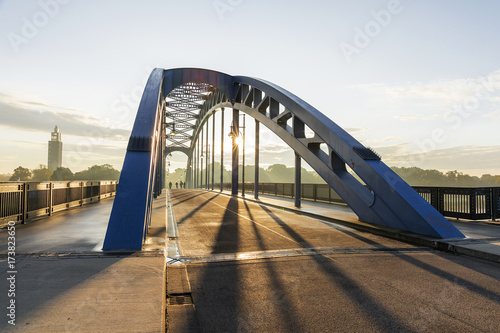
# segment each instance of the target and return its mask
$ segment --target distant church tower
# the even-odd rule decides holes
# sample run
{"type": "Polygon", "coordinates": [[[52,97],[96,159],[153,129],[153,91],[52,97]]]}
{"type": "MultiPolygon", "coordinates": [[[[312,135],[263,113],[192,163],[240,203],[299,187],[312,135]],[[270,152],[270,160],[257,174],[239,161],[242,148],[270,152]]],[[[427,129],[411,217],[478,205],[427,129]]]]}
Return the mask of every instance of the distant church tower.
{"type": "Polygon", "coordinates": [[[58,126],[55,126],[54,130],[51,134],[51,139],[48,143],[48,169],[52,171],[56,170],[57,168],[62,166],[62,147],[61,134],[59,130],[58,126]]]}

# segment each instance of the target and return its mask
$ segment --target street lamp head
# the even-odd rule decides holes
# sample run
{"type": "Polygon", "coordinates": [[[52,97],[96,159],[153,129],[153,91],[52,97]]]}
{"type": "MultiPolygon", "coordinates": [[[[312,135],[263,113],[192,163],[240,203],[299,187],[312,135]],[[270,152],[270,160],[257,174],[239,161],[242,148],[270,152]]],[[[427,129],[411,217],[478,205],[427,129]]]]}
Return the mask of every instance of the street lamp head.
{"type": "Polygon", "coordinates": [[[237,135],[239,136],[236,136],[236,143],[239,147],[240,146],[243,144],[243,137],[241,135],[237,135]]]}

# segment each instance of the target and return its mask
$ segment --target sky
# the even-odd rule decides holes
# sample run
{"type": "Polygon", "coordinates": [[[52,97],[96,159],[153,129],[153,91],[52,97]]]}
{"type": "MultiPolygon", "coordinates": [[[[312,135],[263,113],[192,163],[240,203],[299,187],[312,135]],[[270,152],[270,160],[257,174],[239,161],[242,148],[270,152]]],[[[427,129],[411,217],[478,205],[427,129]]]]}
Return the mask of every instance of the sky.
{"type": "MultiPolygon", "coordinates": [[[[230,74],[257,77],[274,83],[290,91],[318,109],[364,144],[373,148],[389,166],[414,166],[445,171],[456,170],[474,175],[500,174],[500,19],[500,2],[492,0],[474,1],[454,0],[326,1],[201,0],[181,1],[159,0],[0,0],[0,173],[10,173],[19,165],[30,168],[47,163],[47,142],[55,125],[61,128],[63,143],[63,165],[76,172],[95,164],[108,163],[121,170],[128,139],[146,80],[153,68],[195,67],[212,69],[230,74]]],[[[263,166],[278,163],[293,166],[292,150],[270,133],[263,131],[261,142],[261,162],[263,166]]],[[[174,154],[171,168],[185,167],[185,157],[174,154]]],[[[249,138],[245,163],[253,164],[252,143],[249,138]]],[[[249,134],[254,122],[247,119],[249,134]]]]}

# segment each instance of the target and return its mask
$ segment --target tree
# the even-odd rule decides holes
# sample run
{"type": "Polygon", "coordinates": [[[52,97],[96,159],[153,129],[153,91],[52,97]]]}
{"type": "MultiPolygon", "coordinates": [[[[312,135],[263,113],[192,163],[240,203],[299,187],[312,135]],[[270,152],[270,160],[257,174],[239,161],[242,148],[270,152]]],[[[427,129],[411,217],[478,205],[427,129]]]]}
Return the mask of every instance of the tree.
{"type": "Polygon", "coordinates": [[[12,175],[10,174],[0,174],[0,181],[9,181],[12,175]]]}
{"type": "Polygon", "coordinates": [[[33,169],[32,172],[33,176],[31,180],[34,181],[46,181],[50,180],[51,174],[52,176],[52,171],[48,169],[45,165],[42,164],[41,163],[37,169],[33,169]]]}
{"type": "Polygon", "coordinates": [[[50,178],[50,180],[56,181],[73,180],[74,178],[74,176],[72,172],[69,168],[62,167],[58,167],[53,173],[50,178]]]}
{"type": "MultiPolygon", "coordinates": [[[[185,176],[186,176],[184,168],[178,168],[172,173],[168,174],[168,181],[173,183],[175,189],[175,183],[177,182],[179,183],[180,181],[185,182],[185,176]]],[[[204,176],[205,178],[205,173],[204,176]]]]}
{"type": "Polygon", "coordinates": [[[102,165],[94,165],[85,170],[75,173],[74,179],[79,180],[118,180],[120,176],[120,171],[116,170],[109,164],[104,164],[102,165]]]}
{"type": "Polygon", "coordinates": [[[286,165],[282,164],[273,164],[267,168],[267,171],[270,177],[271,181],[271,182],[284,183],[293,183],[295,178],[294,168],[287,168],[286,165]]]}
{"type": "Polygon", "coordinates": [[[19,168],[14,169],[14,173],[13,174],[10,178],[9,180],[12,181],[17,181],[18,179],[21,181],[25,181],[30,180],[31,176],[31,172],[28,168],[24,168],[21,166],[17,167],[19,168]]]}

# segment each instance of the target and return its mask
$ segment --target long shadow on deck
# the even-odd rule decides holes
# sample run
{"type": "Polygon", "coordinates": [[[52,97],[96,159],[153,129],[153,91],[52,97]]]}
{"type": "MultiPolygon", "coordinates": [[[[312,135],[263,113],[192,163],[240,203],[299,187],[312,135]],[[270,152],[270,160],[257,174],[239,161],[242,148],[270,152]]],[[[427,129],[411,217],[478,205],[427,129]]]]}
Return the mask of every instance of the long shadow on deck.
{"type": "MultiPolygon", "coordinates": [[[[239,330],[240,298],[240,274],[238,265],[221,265],[216,263],[206,264],[201,280],[199,298],[193,300],[197,306],[197,314],[198,320],[203,319],[202,324],[204,331],[211,332],[221,331],[228,332],[235,332],[239,330]]],[[[228,202],[217,236],[212,248],[212,254],[223,253],[233,253],[238,252],[239,244],[239,216],[230,211],[238,211],[238,199],[231,197],[228,202]]]]}
{"type": "MultiPolygon", "coordinates": [[[[333,283],[339,287],[347,297],[351,298],[354,303],[358,305],[361,311],[363,311],[366,317],[371,319],[380,331],[398,332],[402,331],[407,332],[416,332],[407,326],[385,308],[371,296],[358,284],[353,280],[337,265],[330,259],[323,255],[318,254],[311,256],[322,270],[329,276],[333,283]]],[[[259,206],[287,233],[295,240],[303,246],[309,248],[313,248],[312,244],[309,243],[269,209],[265,206],[261,205],[259,206]]]]}
{"type": "MultiPolygon", "coordinates": [[[[303,332],[304,330],[297,319],[298,315],[297,311],[290,296],[281,281],[272,261],[268,259],[264,259],[266,269],[272,286],[273,292],[269,297],[268,301],[274,305],[280,313],[281,321],[286,328],[286,331],[291,332],[303,332]]],[[[253,230],[257,238],[260,249],[264,251],[267,250],[262,236],[256,224],[252,223],[253,230]]],[[[251,220],[254,221],[254,218],[246,201],[243,202],[251,220]]],[[[247,320],[247,326],[252,326],[251,321],[247,320]]]]}
{"type": "MultiPolygon", "coordinates": [[[[402,253],[394,253],[394,255],[410,264],[411,264],[423,270],[468,290],[491,300],[499,304],[500,304],[500,294],[483,287],[473,282],[467,280],[456,275],[424,262],[412,256],[402,253]]],[[[373,240],[364,237],[356,233],[346,230],[338,230],[349,236],[357,239],[374,246],[384,247],[383,245],[373,240]]],[[[438,254],[435,255],[445,259],[445,256],[438,254]]],[[[487,263],[493,266],[498,266],[496,263],[487,263]]],[[[498,279],[498,273],[493,277],[498,279]]],[[[463,264],[461,265],[468,268],[471,268],[463,264]]]]}

